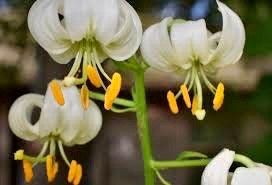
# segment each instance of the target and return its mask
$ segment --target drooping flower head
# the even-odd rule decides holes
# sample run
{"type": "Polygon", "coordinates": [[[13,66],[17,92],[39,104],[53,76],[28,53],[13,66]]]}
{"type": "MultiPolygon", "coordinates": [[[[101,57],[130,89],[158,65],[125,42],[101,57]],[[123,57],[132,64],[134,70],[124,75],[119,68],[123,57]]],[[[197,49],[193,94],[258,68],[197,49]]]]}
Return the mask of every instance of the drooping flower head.
{"type": "Polygon", "coordinates": [[[229,170],[234,160],[235,156],[235,152],[227,149],[225,149],[221,152],[215,157],[212,160],[206,167],[202,175],[201,185],[258,185],[271,185],[271,178],[269,174],[269,172],[266,168],[256,167],[249,168],[241,167],[237,168],[234,172],[235,173],[230,173],[229,170]]]}
{"type": "Polygon", "coordinates": [[[82,0],[78,1],[72,0],[37,0],[30,9],[28,17],[28,23],[30,31],[35,39],[49,54],[56,62],[63,64],[67,63],[74,59],[72,68],[70,72],[64,80],[66,86],[84,84],[88,78],[93,85],[98,88],[102,86],[106,91],[106,97],[111,97],[105,100],[105,108],[110,110],[113,99],[118,95],[121,86],[121,75],[115,73],[111,79],[104,71],[101,64],[107,57],[117,61],[122,61],[131,57],[138,50],[142,37],[142,26],[139,17],[133,8],[124,0],[82,0]],[[106,88],[100,75],[101,74],[110,82],[116,81],[120,83],[116,85],[110,85],[106,88]],[[81,66],[82,78],[75,77],[81,66]]]}
{"type": "Polygon", "coordinates": [[[167,97],[171,111],[178,114],[179,110],[176,100],[182,95],[185,102],[186,106],[192,110],[192,114],[196,116],[200,120],[204,119],[206,113],[203,107],[202,88],[201,81],[205,84],[214,95],[213,107],[216,111],[222,106],[224,98],[224,85],[220,82],[217,88],[209,81],[208,76],[217,71],[217,70],[230,64],[236,63],[242,55],[245,42],[245,32],[243,24],[238,15],[232,11],[229,7],[217,0],[218,8],[222,15],[223,21],[223,26],[221,31],[214,33],[211,32],[207,29],[205,20],[203,19],[195,21],[175,20],[170,17],[165,19],[161,22],[153,25],[144,32],[143,39],[141,46],[141,53],[148,64],[152,67],[165,72],[174,73],[181,75],[185,74],[185,80],[180,87],[180,91],[175,95],[172,91],[168,92],[167,97]],[[194,95],[192,103],[189,95],[192,90],[194,95]]]}
{"type": "Polygon", "coordinates": [[[48,179],[49,182],[53,181],[58,171],[58,164],[55,157],[56,145],[58,147],[62,157],[70,169],[68,181],[73,183],[75,185],[79,184],[82,173],[82,166],[75,161],[69,162],[63,149],[63,145],[67,146],[80,145],[84,144],[92,140],[98,133],[102,125],[102,118],[100,110],[95,103],[85,97],[84,92],[80,91],[74,86],[66,87],[58,81],[53,80],[49,85],[45,96],[34,94],[23,95],[16,100],[12,106],[9,113],[9,125],[13,133],[20,138],[29,141],[39,140],[45,144],[37,157],[32,157],[25,155],[23,150],[18,150],[15,154],[15,160],[23,160],[23,166],[25,174],[25,181],[30,182],[33,176],[32,168],[38,163],[46,162],[46,167],[48,179]],[[37,122],[33,124],[30,122],[31,118],[32,112],[35,107],[39,107],[41,109],[40,116],[37,122]]]}

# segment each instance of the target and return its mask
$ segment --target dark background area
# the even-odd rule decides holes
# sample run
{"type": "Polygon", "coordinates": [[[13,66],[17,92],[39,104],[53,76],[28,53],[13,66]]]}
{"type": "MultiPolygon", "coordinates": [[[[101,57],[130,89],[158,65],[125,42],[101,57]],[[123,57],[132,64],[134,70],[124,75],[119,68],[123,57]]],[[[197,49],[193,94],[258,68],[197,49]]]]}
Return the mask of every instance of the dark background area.
{"type": "MultiPolygon", "coordinates": [[[[229,0],[224,2],[240,15],[245,25],[247,37],[244,56],[240,63],[220,72],[216,79],[226,82],[225,104],[221,111],[215,113],[211,107],[213,97],[209,92],[205,93],[205,106],[207,110],[207,115],[205,120],[201,122],[192,117],[189,111],[184,109],[176,116],[172,115],[168,109],[165,94],[169,88],[174,89],[181,81],[176,78],[168,78],[158,75],[153,70],[147,73],[146,87],[151,129],[152,142],[156,159],[167,160],[174,159],[182,150],[195,150],[213,156],[225,147],[247,155],[256,161],[271,164],[272,160],[272,70],[272,2],[268,0],[229,0]]],[[[48,82],[54,78],[62,78],[68,71],[71,64],[65,66],[53,62],[44,50],[39,47],[32,39],[27,27],[27,12],[33,2],[32,0],[0,0],[0,154],[0,185],[24,184],[22,176],[22,169],[21,162],[13,161],[13,152],[22,147],[29,154],[36,155],[40,149],[40,143],[25,142],[15,137],[10,131],[8,127],[7,117],[9,108],[16,98],[26,93],[32,92],[44,94],[48,82]]],[[[131,114],[116,114],[104,111],[102,103],[98,103],[103,111],[103,128],[98,137],[86,145],[66,149],[69,159],[76,159],[83,164],[84,176],[82,184],[107,185],[136,185],[143,184],[143,168],[138,140],[135,116],[131,114]]],[[[212,30],[220,30],[222,25],[220,14],[216,9],[215,0],[155,0],[151,1],[139,0],[129,0],[135,9],[139,12],[144,28],[168,16],[173,16],[177,18],[192,19],[206,18],[208,27],[212,30]]],[[[166,170],[163,174],[172,184],[187,185],[199,185],[203,168],[166,170]]],[[[33,184],[47,184],[44,165],[38,165],[34,170],[34,179],[33,184]]],[[[57,180],[54,184],[66,184],[67,167],[62,162],[57,180]]],[[[123,89],[122,96],[129,98],[129,81],[123,89]]],[[[104,64],[109,68],[110,60],[104,64]]]]}

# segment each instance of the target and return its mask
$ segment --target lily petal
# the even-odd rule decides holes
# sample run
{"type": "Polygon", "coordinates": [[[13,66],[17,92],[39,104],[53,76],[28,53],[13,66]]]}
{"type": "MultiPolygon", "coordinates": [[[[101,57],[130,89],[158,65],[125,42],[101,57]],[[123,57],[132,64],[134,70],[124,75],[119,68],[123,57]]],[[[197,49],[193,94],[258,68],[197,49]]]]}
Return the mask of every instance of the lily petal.
{"type": "Polygon", "coordinates": [[[169,23],[170,25],[173,20],[172,18],[166,18],[160,23],[155,24],[151,26],[144,32],[142,41],[141,46],[141,52],[143,57],[148,64],[154,68],[161,71],[168,72],[173,72],[177,70],[177,66],[173,64],[175,63],[174,62],[169,60],[169,55],[172,56],[166,52],[164,52],[164,50],[169,51],[173,50],[170,43],[169,36],[165,30],[168,30],[168,25],[169,23]],[[161,31],[159,30],[164,29],[161,31]]]}
{"type": "Polygon", "coordinates": [[[244,26],[239,16],[228,7],[224,4],[217,0],[218,7],[220,12],[222,13],[223,21],[223,27],[220,40],[218,45],[216,49],[209,59],[209,61],[214,62],[218,67],[222,67],[226,65],[236,63],[241,58],[243,51],[245,43],[245,31],[244,26]]]}
{"type": "Polygon", "coordinates": [[[212,159],[212,160],[206,167],[202,175],[201,184],[202,185],[227,185],[228,173],[229,169],[233,162],[235,156],[235,152],[227,149],[225,149],[212,159]]]}
{"type": "Polygon", "coordinates": [[[269,173],[266,169],[260,168],[250,168],[240,167],[235,170],[231,183],[231,185],[267,185],[271,185],[271,182],[270,178],[269,173]]]}
{"type": "MultiPolygon", "coordinates": [[[[102,44],[103,50],[104,48],[105,53],[115,60],[118,61],[122,61],[127,59],[133,55],[138,49],[142,39],[142,27],[141,22],[136,12],[131,5],[124,0],[120,0],[120,9],[119,18],[118,20],[120,25],[120,29],[117,30],[116,34],[112,36],[110,42],[106,45],[103,46],[103,42],[102,44]]],[[[108,33],[104,35],[106,35],[110,36],[108,33]]]]}
{"type": "MultiPolygon", "coordinates": [[[[80,2],[75,0],[63,0],[64,2],[63,12],[64,18],[64,23],[68,33],[72,41],[73,42],[82,40],[87,34],[89,30],[91,32],[93,28],[92,29],[91,25],[93,21],[91,15],[97,7],[99,3],[100,5],[100,1],[88,0],[80,0],[80,2]]],[[[106,11],[105,12],[103,11],[104,15],[106,11]]],[[[103,10],[98,10],[101,11],[103,10]]]]}
{"type": "Polygon", "coordinates": [[[75,86],[70,86],[72,87],[62,87],[65,103],[64,105],[60,107],[61,117],[61,122],[59,128],[60,137],[65,145],[71,145],[76,138],[79,132],[81,131],[84,119],[84,110],[82,104],[81,106],[80,98],[80,94],[78,90],[75,86]]]}
{"type": "Polygon", "coordinates": [[[20,97],[14,102],[10,109],[8,118],[9,120],[9,124],[10,128],[14,134],[22,139],[29,141],[31,141],[35,140],[39,138],[39,124],[37,123],[32,124],[31,121],[30,123],[31,119],[32,112],[35,107],[40,107],[41,109],[43,102],[43,96],[41,95],[32,94],[28,94],[20,97]]]}
{"type": "Polygon", "coordinates": [[[63,53],[69,49],[71,45],[68,35],[64,28],[59,19],[58,12],[59,14],[59,7],[63,4],[63,0],[54,1],[48,0],[37,0],[33,5],[30,10],[28,16],[28,26],[34,38],[45,50],[51,54],[57,55],[63,53]]]}
{"type": "Polygon", "coordinates": [[[96,104],[92,101],[90,99],[90,105],[87,111],[84,112],[84,117],[83,121],[81,125],[81,130],[78,134],[77,138],[75,139],[74,144],[85,144],[95,138],[102,126],[102,115],[100,110],[96,104]]]}
{"type": "Polygon", "coordinates": [[[175,49],[178,54],[179,60],[179,66],[185,69],[189,68],[192,64],[192,60],[195,58],[199,59],[201,63],[205,64],[207,63],[208,55],[208,34],[206,26],[205,20],[201,19],[202,20],[194,21],[189,21],[180,23],[178,22],[173,24],[171,28],[171,40],[173,45],[175,49]]]}
{"type": "Polygon", "coordinates": [[[107,45],[114,36],[118,29],[119,23],[120,11],[119,4],[117,4],[121,1],[117,0],[98,0],[100,1],[95,1],[92,12],[92,16],[94,20],[94,27],[95,37],[98,41],[104,45],[107,45]]]}

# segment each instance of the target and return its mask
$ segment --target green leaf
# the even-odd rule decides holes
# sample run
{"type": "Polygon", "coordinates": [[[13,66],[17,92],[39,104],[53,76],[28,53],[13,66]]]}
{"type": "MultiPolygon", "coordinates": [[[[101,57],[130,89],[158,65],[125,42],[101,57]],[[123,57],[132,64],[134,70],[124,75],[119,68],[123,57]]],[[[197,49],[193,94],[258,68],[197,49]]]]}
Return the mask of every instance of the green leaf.
{"type": "Polygon", "coordinates": [[[187,159],[196,158],[200,159],[207,158],[208,158],[208,156],[204,154],[198,152],[190,151],[185,151],[181,153],[180,153],[176,159],[178,161],[187,159]]]}

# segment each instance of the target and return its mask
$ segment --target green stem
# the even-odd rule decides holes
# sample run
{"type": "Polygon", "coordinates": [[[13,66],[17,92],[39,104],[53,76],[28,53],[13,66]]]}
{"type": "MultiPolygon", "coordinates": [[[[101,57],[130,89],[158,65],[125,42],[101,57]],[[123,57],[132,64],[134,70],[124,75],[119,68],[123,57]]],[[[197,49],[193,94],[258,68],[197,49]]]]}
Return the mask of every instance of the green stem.
{"type": "MultiPolygon", "coordinates": [[[[163,170],[171,168],[179,168],[194,167],[198,167],[205,166],[212,160],[210,159],[192,159],[190,160],[171,161],[156,161],[152,160],[150,163],[153,168],[159,170],[163,170]]],[[[245,166],[249,168],[254,167],[255,165],[254,161],[253,161],[249,158],[245,156],[240,154],[236,154],[234,160],[234,161],[244,165],[245,166]]]]}
{"type": "Polygon", "coordinates": [[[171,168],[178,168],[193,167],[197,167],[206,166],[210,161],[210,159],[198,159],[196,160],[190,160],[172,161],[151,161],[150,163],[152,167],[159,170],[163,170],[171,168]]]}
{"type": "Polygon", "coordinates": [[[134,71],[135,84],[134,88],[133,97],[136,104],[136,111],[137,121],[138,131],[141,147],[141,148],[144,164],[145,185],[154,185],[155,183],[155,174],[150,164],[150,161],[152,161],[152,151],[149,133],[149,125],[148,120],[146,100],[144,82],[144,69],[141,68],[140,70],[134,71]]]}
{"type": "MultiPolygon", "coordinates": [[[[128,107],[133,108],[135,107],[135,105],[134,101],[132,101],[120,98],[116,98],[114,102],[114,104],[128,107]]],[[[96,100],[103,101],[104,101],[105,95],[103,94],[91,91],[90,92],[89,97],[96,100]]]]}

